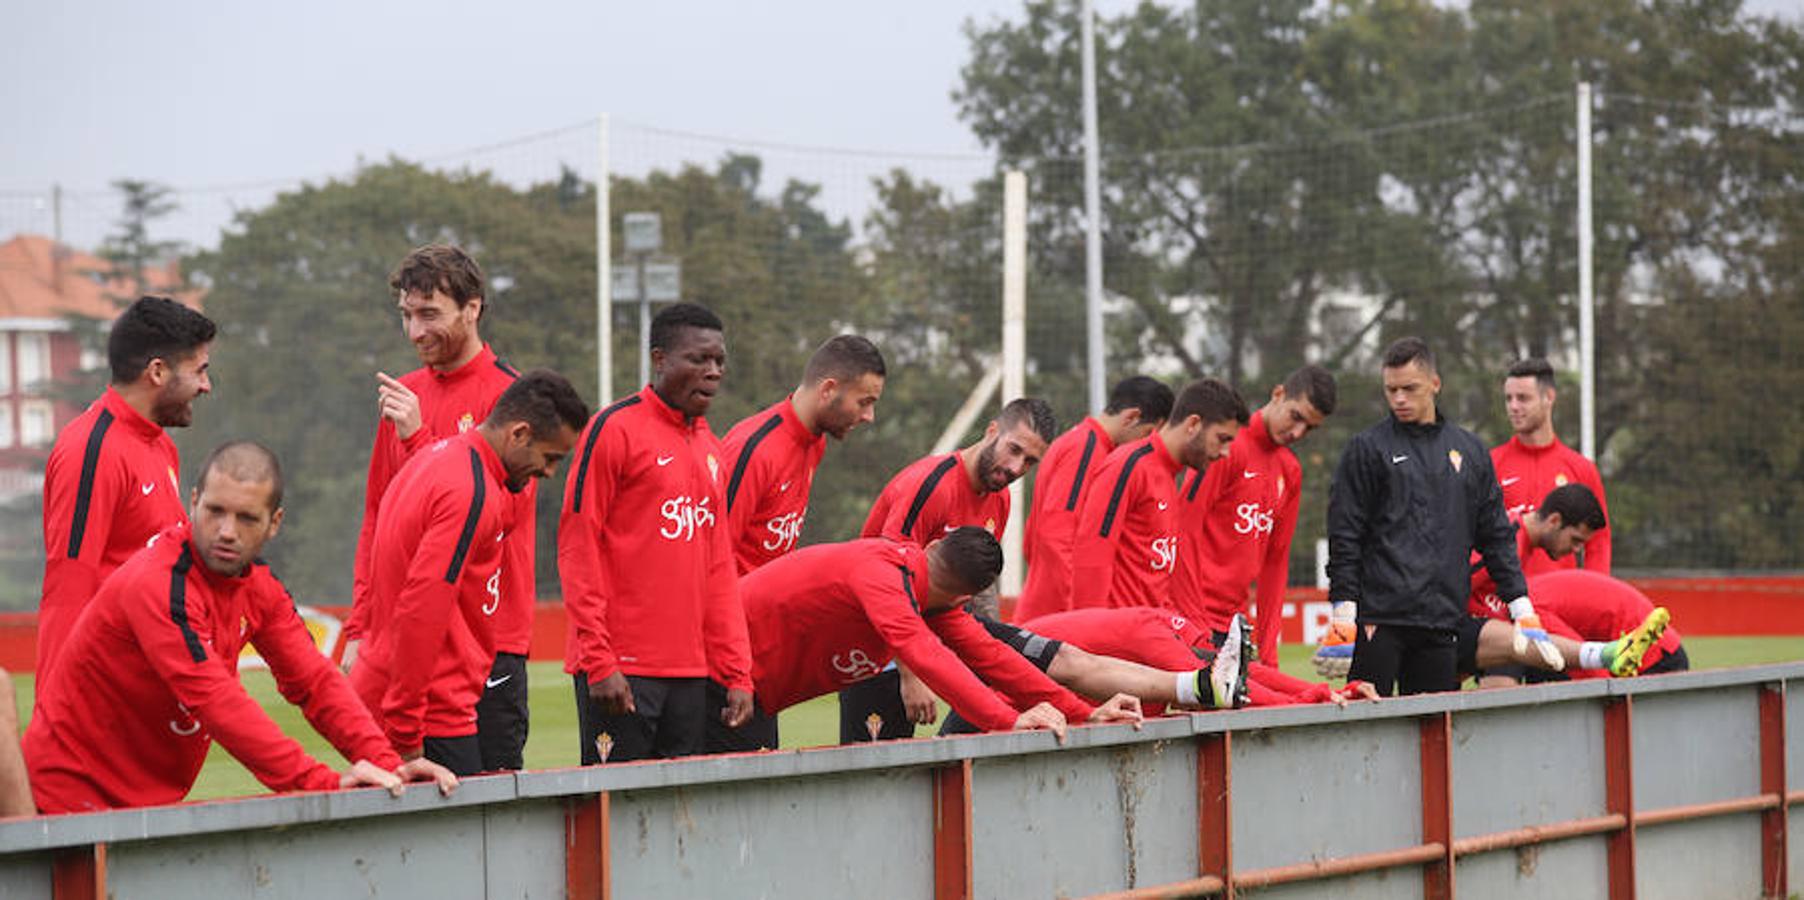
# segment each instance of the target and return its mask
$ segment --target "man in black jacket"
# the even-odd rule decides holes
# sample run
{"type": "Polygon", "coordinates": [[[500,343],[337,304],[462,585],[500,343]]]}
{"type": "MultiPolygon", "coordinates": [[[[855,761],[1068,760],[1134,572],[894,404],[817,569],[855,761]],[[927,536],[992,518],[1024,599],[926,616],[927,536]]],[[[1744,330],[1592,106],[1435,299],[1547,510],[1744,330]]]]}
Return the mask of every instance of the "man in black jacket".
{"type": "Polygon", "coordinates": [[[1330,600],[1334,609],[1330,635],[1316,654],[1318,671],[1370,682],[1383,694],[1457,690],[1456,628],[1467,613],[1472,551],[1478,550],[1500,596],[1509,598],[1517,646],[1557,655],[1533,611],[1487,447],[1475,435],[1440,418],[1434,401],[1441,386],[1433,353],[1423,340],[1411,337],[1397,341],[1385,351],[1382,374],[1390,416],[1354,437],[1344,449],[1333,481],[1328,514],[1330,600]]]}

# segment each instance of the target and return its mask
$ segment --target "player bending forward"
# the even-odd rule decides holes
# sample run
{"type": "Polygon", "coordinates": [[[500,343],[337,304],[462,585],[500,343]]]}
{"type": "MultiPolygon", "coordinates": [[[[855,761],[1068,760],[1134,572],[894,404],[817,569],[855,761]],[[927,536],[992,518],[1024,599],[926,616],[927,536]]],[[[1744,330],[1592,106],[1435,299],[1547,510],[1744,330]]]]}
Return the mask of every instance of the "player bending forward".
{"type": "MultiPolygon", "coordinates": [[[[924,547],[878,538],[812,546],[790,553],[748,574],[739,582],[753,653],[754,712],[748,723],[728,729],[718,715],[710,715],[707,748],[711,753],[776,748],[779,744],[777,713],[793,705],[878,675],[892,658],[900,658],[938,695],[983,730],[1048,729],[1063,740],[1067,723],[1142,721],[1138,699],[1122,693],[1095,707],[1052,681],[1013,650],[992,638],[965,608],[972,595],[990,586],[1002,568],[1001,548],[992,535],[980,527],[960,527],[924,547]]],[[[715,687],[709,702],[716,711],[725,708],[725,694],[715,687]]]]}

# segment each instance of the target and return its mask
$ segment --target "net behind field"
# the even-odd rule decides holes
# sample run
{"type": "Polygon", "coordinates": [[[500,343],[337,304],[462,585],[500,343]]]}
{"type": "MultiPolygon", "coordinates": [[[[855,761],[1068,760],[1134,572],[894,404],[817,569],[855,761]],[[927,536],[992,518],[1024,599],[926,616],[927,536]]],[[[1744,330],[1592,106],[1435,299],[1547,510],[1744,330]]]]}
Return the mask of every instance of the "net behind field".
{"type": "MultiPolygon", "coordinates": [[[[1578,444],[1574,110],[1571,95],[1549,94],[1510,104],[1391,123],[1322,122],[1272,139],[1220,145],[1104,143],[1107,382],[1142,371],[1179,383],[1203,374],[1229,377],[1256,405],[1294,365],[1321,361],[1340,376],[1341,411],[1298,448],[1307,477],[1292,580],[1310,581],[1331,471],[1346,437],[1382,416],[1375,355],[1390,338],[1418,333],[1440,353],[1446,414],[1495,444],[1508,436],[1500,394],[1501,371],[1521,355],[1546,355],[1562,373],[1556,429],[1578,444]]],[[[1070,146],[994,157],[795,147],[776,140],[719,138],[615,121],[609,134],[614,261],[628,267],[620,217],[644,210],[662,215],[663,258],[681,265],[681,297],[714,307],[728,325],[729,377],[711,418],[717,432],[785,395],[814,345],[843,330],[868,334],[885,350],[891,374],[875,423],[830,448],[815,485],[804,542],[851,538],[887,477],[927,451],[979,377],[1000,363],[1001,170],[1017,166],[1029,174],[1028,392],[1048,398],[1067,425],[1084,410],[1082,164],[1070,146]]],[[[150,223],[155,237],[184,242],[183,267],[224,329],[214,354],[215,391],[177,438],[190,467],[226,437],[253,437],[274,446],[290,470],[287,526],[268,554],[300,599],[330,604],[348,597],[368,449],[376,418],[374,372],[415,368],[386,291],[386,273],[413,245],[443,239],[465,245],[489,272],[492,296],[482,333],[512,364],[559,368],[598,406],[595,343],[597,125],[591,122],[425,160],[372,162],[339,176],[173,191],[177,211],[150,223]]],[[[1795,401],[1804,324],[1800,261],[1798,123],[1785,115],[1603,94],[1595,118],[1598,441],[1621,569],[1804,570],[1804,409],[1795,401]]],[[[38,515],[29,503],[8,517],[6,608],[35,607],[38,515]]],[[[119,230],[113,191],[63,190],[60,226],[67,242],[94,246],[119,230]]],[[[0,193],[0,234],[47,233],[57,225],[48,192],[0,193]]],[[[615,304],[613,394],[637,387],[637,309],[615,304]]],[[[557,597],[555,527],[562,477],[541,490],[540,595],[557,597]]]]}

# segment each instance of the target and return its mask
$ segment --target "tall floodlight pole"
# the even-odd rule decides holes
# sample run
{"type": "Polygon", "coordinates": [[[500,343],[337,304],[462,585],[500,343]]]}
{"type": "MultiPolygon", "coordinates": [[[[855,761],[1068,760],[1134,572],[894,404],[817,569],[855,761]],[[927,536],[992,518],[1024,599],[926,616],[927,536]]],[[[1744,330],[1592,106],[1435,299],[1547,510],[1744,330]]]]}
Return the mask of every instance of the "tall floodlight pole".
{"type": "Polygon", "coordinates": [[[1596,459],[1595,347],[1593,265],[1592,166],[1591,112],[1592,108],[1591,84],[1581,81],[1577,86],[1577,176],[1578,210],[1577,214],[1579,299],[1580,314],[1579,331],[1581,366],[1581,453],[1592,461],[1596,459]]]}
{"type": "MultiPolygon", "coordinates": [[[[1002,335],[1002,401],[1006,403],[1025,395],[1026,340],[1025,335],[1026,291],[1026,211],[1027,179],[1022,171],[1008,171],[1004,177],[1002,335]]],[[[1003,538],[1005,565],[1001,576],[1000,593],[1018,597],[1023,579],[1022,539],[1026,506],[1021,479],[1009,485],[1011,500],[1008,523],[1003,538]]]]}
{"type": "Polygon", "coordinates": [[[612,402],[613,396],[611,381],[612,357],[611,333],[612,329],[611,270],[610,183],[608,148],[608,121],[605,113],[599,117],[598,173],[596,178],[597,284],[598,393],[594,407],[600,409],[612,402]]]}
{"type": "Polygon", "coordinates": [[[1095,31],[1093,0],[1082,0],[1082,74],[1086,237],[1085,241],[1087,366],[1088,404],[1090,414],[1101,413],[1105,402],[1105,361],[1102,304],[1102,260],[1099,175],[1099,145],[1096,88],[1095,31]]]}

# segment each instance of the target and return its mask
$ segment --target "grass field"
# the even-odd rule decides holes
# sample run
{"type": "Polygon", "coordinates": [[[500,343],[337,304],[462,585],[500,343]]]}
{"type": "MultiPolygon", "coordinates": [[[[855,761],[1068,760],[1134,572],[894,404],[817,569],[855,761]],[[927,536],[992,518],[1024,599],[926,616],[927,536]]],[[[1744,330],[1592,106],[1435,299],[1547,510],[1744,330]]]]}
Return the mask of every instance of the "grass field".
{"type": "MultiPolygon", "coordinates": [[[[525,753],[527,767],[534,769],[574,766],[579,762],[572,684],[557,662],[530,664],[532,729],[525,753]]],[[[1803,637],[1689,638],[1684,642],[1694,668],[1716,668],[1804,660],[1803,637]]],[[[285,732],[297,738],[310,753],[335,768],[343,765],[335,751],[311,729],[298,710],[282,700],[266,671],[245,672],[243,682],[285,732]]],[[[780,715],[780,729],[786,749],[837,743],[838,713],[835,697],[827,696],[796,706],[780,715]]],[[[197,800],[263,793],[266,789],[216,744],[189,798],[197,800]]],[[[1307,659],[1312,647],[1286,644],[1280,651],[1280,668],[1294,675],[1313,678],[1307,659]]],[[[33,678],[15,675],[22,718],[29,715],[33,693],[33,678]]],[[[931,726],[916,730],[920,737],[932,733],[931,726]]]]}

